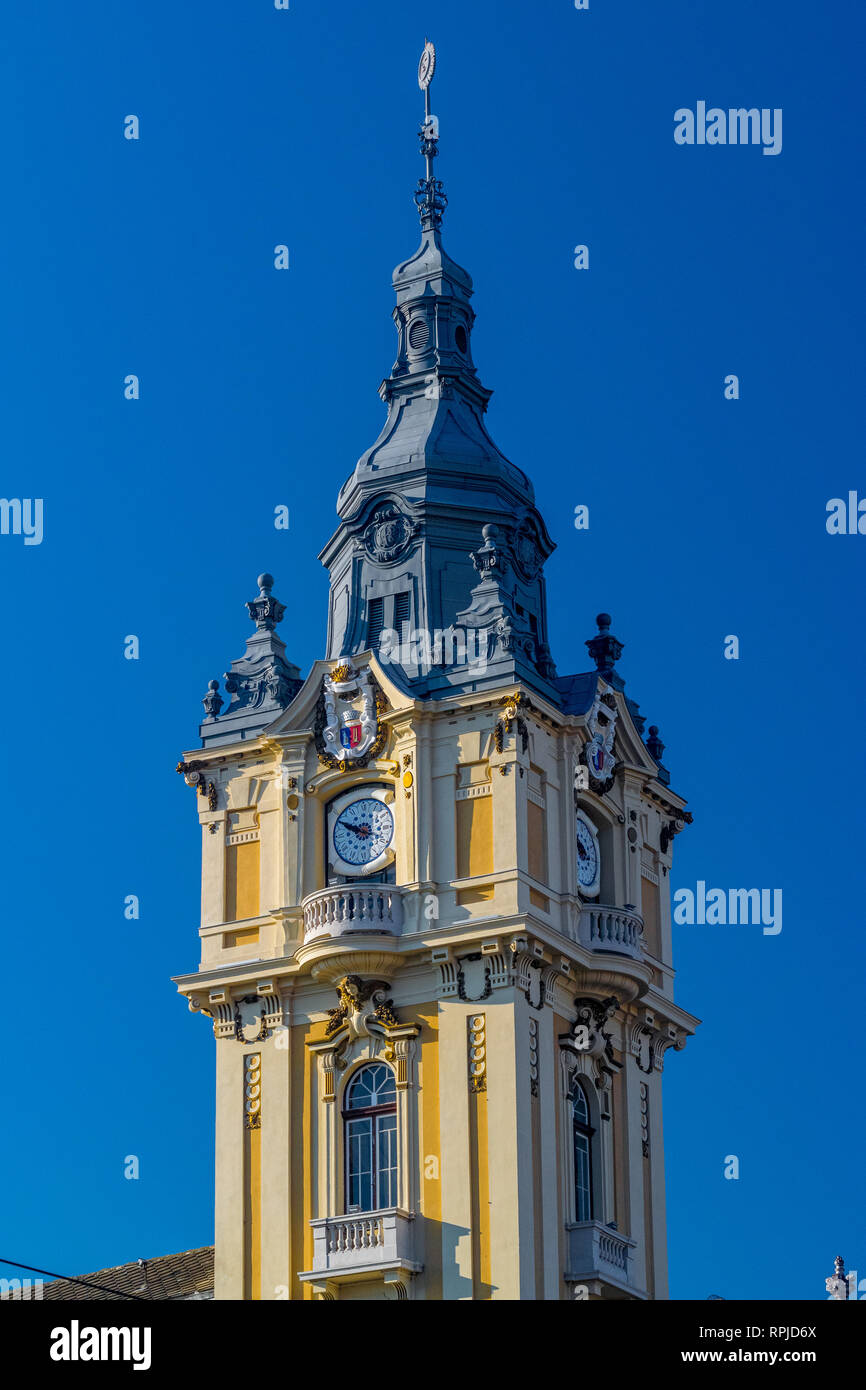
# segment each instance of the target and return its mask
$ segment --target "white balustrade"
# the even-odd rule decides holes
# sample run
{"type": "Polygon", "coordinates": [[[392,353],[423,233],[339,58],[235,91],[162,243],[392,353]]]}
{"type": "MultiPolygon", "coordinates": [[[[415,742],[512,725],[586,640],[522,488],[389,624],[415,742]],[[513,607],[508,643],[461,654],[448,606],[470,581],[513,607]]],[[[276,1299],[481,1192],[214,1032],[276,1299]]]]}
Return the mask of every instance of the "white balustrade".
{"type": "Polygon", "coordinates": [[[411,1274],[421,1268],[413,1259],[413,1215],[398,1208],[389,1208],[378,1212],[350,1214],[335,1217],[314,1219],[310,1223],[314,1238],[313,1267],[305,1277],[324,1276],[339,1279],[340,1275],[351,1276],[360,1272],[403,1268],[411,1274]]]}
{"type": "Polygon", "coordinates": [[[578,937],[581,943],[593,950],[618,953],[638,958],[642,955],[641,939],[644,928],[643,918],[630,909],[601,905],[583,907],[580,915],[578,937]]]}
{"type": "Polygon", "coordinates": [[[330,887],[310,895],[303,901],[304,931],[305,942],[321,937],[337,937],[358,932],[397,935],[402,931],[403,917],[401,890],[393,885],[379,884],[362,885],[351,884],[330,887]]]}

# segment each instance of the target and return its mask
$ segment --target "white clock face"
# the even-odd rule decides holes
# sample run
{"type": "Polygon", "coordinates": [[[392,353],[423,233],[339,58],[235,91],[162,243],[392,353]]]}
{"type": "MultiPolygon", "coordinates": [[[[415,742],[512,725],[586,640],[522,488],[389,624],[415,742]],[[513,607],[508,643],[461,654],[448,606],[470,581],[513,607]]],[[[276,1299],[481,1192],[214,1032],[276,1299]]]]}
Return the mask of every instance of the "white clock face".
{"type": "Polygon", "coordinates": [[[576,834],[578,881],[579,886],[586,894],[593,895],[599,890],[600,860],[597,840],[589,823],[579,814],[576,823],[576,834]]]}
{"type": "Polygon", "coordinates": [[[394,823],[391,810],[382,800],[372,797],[362,797],[353,801],[341,811],[334,823],[332,833],[333,847],[336,854],[343,863],[363,872],[386,852],[390,846],[394,835],[394,823]]]}

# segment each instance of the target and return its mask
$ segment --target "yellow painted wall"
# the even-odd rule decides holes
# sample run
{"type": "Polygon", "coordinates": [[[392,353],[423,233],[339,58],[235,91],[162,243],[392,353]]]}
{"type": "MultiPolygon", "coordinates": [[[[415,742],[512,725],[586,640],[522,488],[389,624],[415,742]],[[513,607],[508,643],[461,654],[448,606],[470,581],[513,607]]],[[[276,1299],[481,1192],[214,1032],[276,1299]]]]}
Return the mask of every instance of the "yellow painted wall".
{"type": "Polygon", "coordinates": [[[470,1137],[470,1167],[471,1183],[473,1300],[489,1301],[492,1292],[491,1277],[489,1146],[487,1092],[470,1092],[469,1103],[470,1137]]]}
{"type": "Polygon", "coordinates": [[[233,948],[239,946],[249,946],[259,944],[260,936],[258,927],[248,929],[223,933],[223,944],[224,948],[233,948]]]}
{"type": "Polygon", "coordinates": [[[611,1122],[613,1133],[614,1174],[614,1218],[620,1231],[630,1235],[626,1214],[628,1209],[627,1172],[627,1157],[623,1124],[625,1112],[624,1082],[621,1072],[617,1072],[613,1078],[611,1102],[611,1122]]]}
{"type": "Polygon", "coordinates": [[[226,921],[234,921],[259,916],[260,858],[260,843],[256,840],[226,846],[226,921]]]}
{"type": "Polygon", "coordinates": [[[473,877],[492,872],[494,867],[493,850],[493,805],[491,796],[456,801],[457,851],[457,879],[473,877]]]}
{"type": "Polygon", "coordinates": [[[311,1269],[313,1261],[313,1238],[310,1222],[312,1218],[313,1150],[313,1126],[311,1120],[313,1108],[317,1103],[319,1081],[316,1056],[310,1052],[305,1043],[323,1039],[325,1031],[325,1022],[313,1024],[298,1024],[293,1028],[291,1078],[292,1133],[301,1136],[290,1155],[291,1235],[293,1258],[290,1296],[292,1300],[312,1300],[314,1295],[309,1283],[304,1283],[297,1278],[298,1272],[311,1269]]]}
{"type": "Polygon", "coordinates": [[[261,1298],[261,1239],[262,1225],[261,1160],[261,1129],[244,1129],[245,1198],[244,1225],[244,1298],[258,1302],[261,1298]]]}
{"type": "MultiPolygon", "coordinates": [[[[536,1179],[533,1186],[534,1249],[535,1257],[535,1298],[540,1301],[544,1301],[544,1244],[543,1195],[541,1182],[536,1179]]],[[[542,1171],[542,1148],[540,1103],[538,1095],[531,1096],[532,1164],[533,1172],[539,1175],[542,1171]]]]}
{"type": "Polygon", "coordinates": [[[420,1061],[418,1072],[420,1121],[421,1223],[423,1235],[423,1252],[420,1257],[424,1264],[425,1300],[441,1300],[443,1244],[441,1224],[442,1198],[439,1093],[439,1060],[438,1009],[435,1003],[425,1008],[401,1010],[405,1022],[421,1024],[420,1061]]]}
{"type": "Polygon", "coordinates": [[[531,877],[542,883],[547,883],[547,856],[546,817],[544,809],[531,801],[527,801],[528,864],[528,871],[531,877]]]}
{"type": "Polygon", "coordinates": [[[647,948],[654,957],[661,958],[660,910],[659,887],[648,879],[642,876],[641,881],[641,909],[645,924],[644,933],[644,940],[647,948]]]}
{"type": "MultiPolygon", "coordinates": [[[[558,1244],[558,1266],[560,1274],[560,1298],[564,1300],[568,1298],[568,1287],[565,1282],[566,1262],[565,1213],[563,1202],[562,1180],[557,1184],[557,1228],[559,1233],[558,1244]]],[[[557,1089],[557,1102],[555,1106],[556,1148],[557,1155],[563,1154],[562,1110],[557,1089]]],[[[555,1013],[553,1021],[554,1035],[555,1042],[570,1032],[570,1023],[563,1017],[555,1013]]],[[[557,1059],[557,1086],[559,1086],[558,1065],[557,1059]]]]}
{"type": "Polygon", "coordinates": [[[655,1269],[653,1224],[651,1215],[652,1211],[652,1188],[650,1163],[647,1157],[643,1157],[643,1176],[644,1218],[642,1234],[645,1239],[646,1287],[650,1297],[654,1299],[656,1295],[655,1286],[655,1269]]]}

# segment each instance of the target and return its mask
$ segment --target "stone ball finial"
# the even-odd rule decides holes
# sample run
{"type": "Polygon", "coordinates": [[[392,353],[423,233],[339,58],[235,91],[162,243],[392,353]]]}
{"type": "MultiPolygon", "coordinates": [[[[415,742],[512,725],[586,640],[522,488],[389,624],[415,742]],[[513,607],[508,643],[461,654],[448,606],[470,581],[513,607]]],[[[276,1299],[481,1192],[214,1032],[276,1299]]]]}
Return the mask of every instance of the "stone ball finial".
{"type": "Polygon", "coordinates": [[[218,718],[224,703],[223,699],[219,692],[219,682],[215,679],[211,679],[208,684],[208,689],[206,694],[202,701],[207,718],[218,718]]]}
{"type": "Polygon", "coordinates": [[[496,525],[488,523],[482,527],[482,537],[485,543],[494,543],[498,538],[499,533],[496,525]]]}
{"type": "Polygon", "coordinates": [[[268,573],[263,573],[258,576],[257,581],[261,593],[269,593],[273,587],[275,581],[273,576],[268,573]]]}
{"type": "Polygon", "coordinates": [[[662,741],[659,735],[659,729],[657,725],[653,724],[649,728],[648,734],[645,741],[648,750],[655,761],[660,764],[666,746],[662,741]]]}
{"type": "Polygon", "coordinates": [[[612,620],[611,614],[601,613],[596,616],[596,621],[599,631],[604,632],[609,630],[612,620]]]}

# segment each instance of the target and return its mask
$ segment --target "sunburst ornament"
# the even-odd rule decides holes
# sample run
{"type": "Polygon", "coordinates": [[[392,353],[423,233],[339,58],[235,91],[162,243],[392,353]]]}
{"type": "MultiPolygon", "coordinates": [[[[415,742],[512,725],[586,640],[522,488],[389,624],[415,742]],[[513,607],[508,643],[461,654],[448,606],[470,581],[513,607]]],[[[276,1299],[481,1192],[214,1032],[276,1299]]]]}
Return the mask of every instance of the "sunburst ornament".
{"type": "Polygon", "coordinates": [[[435,73],[436,59],[436,53],[434,45],[431,41],[426,40],[419,64],[418,73],[418,85],[421,90],[426,91],[429,87],[435,73]]]}

